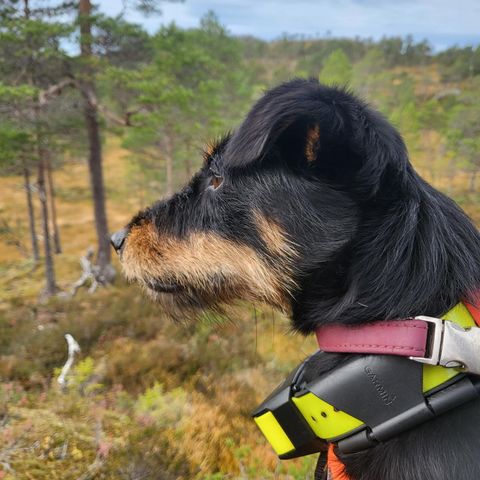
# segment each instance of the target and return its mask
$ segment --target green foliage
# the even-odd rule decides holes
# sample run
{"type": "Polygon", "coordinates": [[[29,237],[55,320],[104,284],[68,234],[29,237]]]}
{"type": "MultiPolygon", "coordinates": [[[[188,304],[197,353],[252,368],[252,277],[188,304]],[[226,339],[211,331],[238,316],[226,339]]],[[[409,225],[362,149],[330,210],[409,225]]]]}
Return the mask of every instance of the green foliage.
{"type": "Polygon", "coordinates": [[[0,102],[16,102],[20,101],[27,102],[31,102],[33,98],[37,97],[38,89],[30,85],[7,85],[0,82],[0,102]]]}
{"type": "Polygon", "coordinates": [[[73,30],[72,25],[66,22],[55,21],[47,16],[47,11],[42,9],[31,9],[28,18],[25,13],[21,2],[8,2],[0,7],[0,71],[2,71],[2,80],[8,79],[17,85],[26,84],[41,87],[55,82],[66,56],[60,45],[63,40],[70,36],[73,30]]]}
{"type": "Polygon", "coordinates": [[[378,48],[382,51],[385,63],[389,68],[397,65],[403,65],[407,66],[428,64],[430,60],[431,48],[426,40],[415,42],[411,35],[407,35],[405,38],[397,37],[383,37],[378,43],[378,48]]]}
{"type": "MultiPolygon", "coordinates": [[[[91,380],[94,373],[94,361],[91,357],[87,357],[78,363],[74,370],[73,377],[76,384],[80,386],[86,385],[91,380]]],[[[97,383],[90,383],[88,386],[88,390],[91,391],[101,388],[101,384],[97,383]]]]}
{"type": "Polygon", "coordinates": [[[0,130],[0,170],[3,174],[10,173],[19,173],[19,167],[27,164],[27,160],[31,154],[33,146],[33,141],[29,132],[17,128],[11,124],[5,123],[0,130]]]}
{"type": "Polygon", "coordinates": [[[135,95],[139,110],[134,119],[134,126],[127,133],[123,145],[132,150],[137,181],[144,177],[141,187],[150,198],[150,192],[158,194],[158,185],[167,181],[165,170],[158,169],[158,165],[173,163],[173,168],[178,171],[179,167],[190,175],[200,162],[199,148],[207,138],[217,135],[233,123],[232,112],[242,111],[251,97],[251,86],[247,72],[242,63],[240,42],[229,36],[213,14],[209,13],[202,20],[199,29],[182,30],[173,25],[161,29],[152,40],[154,52],[152,63],[135,72],[125,72],[116,77],[123,80],[123,86],[135,95]]]}
{"type": "Polygon", "coordinates": [[[134,410],[135,414],[141,417],[145,420],[152,419],[157,425],[165,427],[174,427],[180,422],[186,411],[187,405],[187,396],[185,391],[180,386],[166,393],[162,385],[157,382],[152,387],[147,389],[143,394],[139,396],[134,406],[134,410]]]}
{"type": "MultiPolygon", "coordinates": [[[[37,150],[40,144],[45,151],[54,149],[54,145],[61,142],[63,132],[60,118],[62,122],[73,113],[68,104],[57,103],[48,107],[38,105],[43,93],[71,73],[67,55],[62,46],[73,32],[74,26],[60,17],[67,7],[66,3],[47,4],[35,2],[26,3],[9,0],[0,6],[0,121],[9,130],[4,135],[0,162],[4,165],[12,161],[17,172],[25,166],[33,166],[37,159],[37,150]],[[13,141],[12,131],[26,140],[22,143],[13,141]],[[10,140],[5,139],[8,133],[10,140]]],[[[75,135],[68,135],[70,142],[75,135]]]]}
{"type": "Polygon", "coordinates": [[[139,25],[130,23],[121,16],[115,18],[97,14],[94,18],[94,31],[93,36],[94,54],[106,60],[105,67],[114,66],[125,68],[133,68],[151,60],[153,52],[151,39],[147,32],[139,25]]]}
{"type": "Polygon", "coordinates": [[[473,77],[480,74],[480,46],[474,47],[469,46],[463,48],[453,47],[439,53],[437,57],[442,67],[442,78],[446,81],[460,81],[469,77],[473,77]]]}
{"type": "Polygon", "coordinates": [[[386,60],[382,50],[378,47],[374,47],[369,49],[362,59],[354,65],[353,86],[354,84],[355,89],[360,90],[365,89],[365,84],[372,81],[373,78],[377,77],[386,70],[386,60]]]}
{"type": "Polygon", "coordinates": [[[352,66],[346,54],[340,48],[331,53],[324,62],[320,75],[320,80],[326,84],[335,85],[348,85],[352,79],[352,66]]]}
{"type": "Polygon", "coordinates": [[[457,165],[470,173],[470,189],[473,193],[476,189],[476,180],[477,176],[480,171],[480,110],[478,107],[478,95],[473,94],[464,95],[453,109],[450,115],[447,134],[448,144],[454,157],[455,157],[457,165]]]}
{"type": "Polygon", "coordinates": [[[418,117],[419,125],[415,126],[420,129],[433,129],[438,131],[442,131],[445,129],[448,118],[444,104],[437,99],[431,98],[424,103],[418,111],[418,117]]]}

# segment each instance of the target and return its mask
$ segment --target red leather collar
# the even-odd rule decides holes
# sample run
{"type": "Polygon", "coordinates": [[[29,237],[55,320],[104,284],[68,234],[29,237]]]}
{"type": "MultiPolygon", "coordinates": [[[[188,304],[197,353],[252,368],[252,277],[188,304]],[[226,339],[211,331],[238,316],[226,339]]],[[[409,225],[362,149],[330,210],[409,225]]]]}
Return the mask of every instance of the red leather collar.
{"type": "Polygon", "coordinates": [[[317,339],[320,350],[327,352],[341,352],[369,354],[384,354],[406,356],[421,356],[425,354],[428,332],[428,324],[421,320],[399,320],[397,321],[385,321],[356,326],[333,325],[321,327],[316,330],[317,339]]]}
{"type": "MultiPolygon", "coordinates": [[[[333,325],[319,327],[316,331],[317,340],[320,350],[327,352],[398,355],[408,357],[419,357],[425,355],[427,347],[428,331],[428,325],[426,321],[415,319],[401,319],[393,321],[381,321],[357,326],[333,325]]],[[[475,305],[464,303],[477,325],[480,326],[480,293],[475,305]]]]}

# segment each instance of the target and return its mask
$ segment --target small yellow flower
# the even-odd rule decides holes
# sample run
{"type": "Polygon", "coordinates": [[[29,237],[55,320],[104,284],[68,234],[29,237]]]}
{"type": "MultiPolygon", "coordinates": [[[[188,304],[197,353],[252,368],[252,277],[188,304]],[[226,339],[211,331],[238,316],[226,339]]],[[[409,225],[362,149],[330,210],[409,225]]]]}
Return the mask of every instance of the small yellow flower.
{"type": "Polygon", "coordinates": [[[52,440],[50,436],[47,436],[43,438],[41,445],[43,449],[48,449],[50,447],[51,441],[52,440]]]}
{"type": "Polygon", "coordinates": [[[79,449],[74,445],[72,448],[71,453],[72,458],[75,460],[79,460],[83,458],[83,454],[81,450],[79,449]]]}

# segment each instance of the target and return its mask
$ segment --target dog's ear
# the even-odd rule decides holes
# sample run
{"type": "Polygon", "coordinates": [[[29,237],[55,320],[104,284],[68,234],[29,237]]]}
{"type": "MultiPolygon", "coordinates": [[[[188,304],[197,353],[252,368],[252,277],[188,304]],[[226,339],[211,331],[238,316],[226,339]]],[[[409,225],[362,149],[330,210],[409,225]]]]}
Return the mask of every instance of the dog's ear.
{"type": "Polygon", "coordinates": [[[404,144],[399,134],[383,117],[343,90],[322,86],[315,80],[294,80],[269,91],[258,101],[227,145],[224,156],[226,164],[231,167],[242,167],[265,160],[274,154],[295,163],[302,162],[309,171],[333,181],[345,183],[362,192],[374,193],[390,167],[395,170],[395,179],[402,182],[409,167],[408,158],[404,144]]]}
{"type": "MultiPolygon", "coordinates": [[[[242,124],[229,141],[225,154],[229,166],[236,167],[245,166],[255,161],[262,161],[267,154],[273,149],[280,150],[285,153],[303,156],[307,161],[311,162],[315,160],[320,148],[320,137],[321,133],[318,118],[321,114],[330,112],[320,112],[314,108],[311,102],[311,89],[307,81],[297,81],[283,84],[267,92],[254,106],[242,124]]],[[[331,122],[335,122],[335,118],[331,118],[331,122]]]]}

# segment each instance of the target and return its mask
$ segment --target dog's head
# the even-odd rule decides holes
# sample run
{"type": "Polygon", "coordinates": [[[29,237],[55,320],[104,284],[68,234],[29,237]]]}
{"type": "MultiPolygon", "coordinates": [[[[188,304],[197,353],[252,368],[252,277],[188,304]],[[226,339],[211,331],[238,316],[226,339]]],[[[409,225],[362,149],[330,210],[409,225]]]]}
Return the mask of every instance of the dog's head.
{"type": "MultiPolygon", "coordinates": [[[[206,150],[204,165],[184,189],[167,200],[158,202],[135,216],[125,229],[113,236],[113,243],[119,253],[126,277],[141,283],[153,297],[165,304],[171,312],[215,308],[239,299],[263,302],[293,313],[296,327],[307,332],[317,324],[338,317],[347,305],[363,308],[365,281],[381,295],[380,276],[381,270],[398,268],[391,259],[384,263],[385,249],[391,248],[397,256],[413,254],[399,251],[396,241],[408,235],[416,220],[409,212],[418,199],[411,182],[420,182],[410,166],[404,145],[398,133],[382,117],[345,91],[325,87],[312,80],[295,80],[273,89],[257,102],[237,131],[206,150]]],[[[391,294],[405,284],[405,277],[391,294]]],[[[393,277],[407,274],[401,269],[393,277]]]]}

